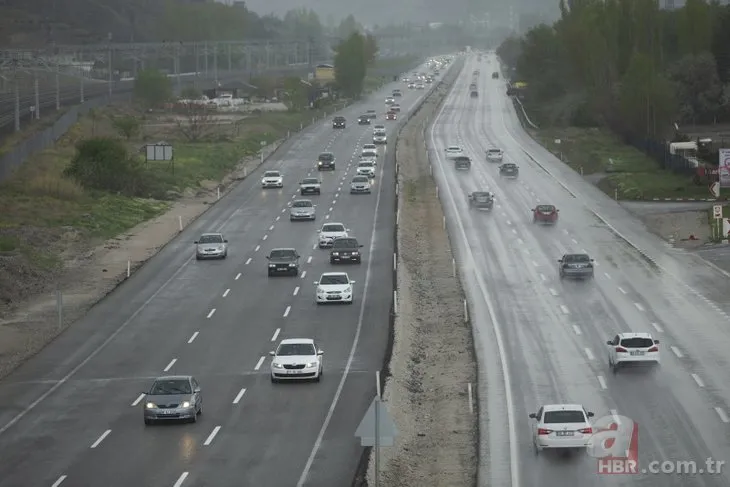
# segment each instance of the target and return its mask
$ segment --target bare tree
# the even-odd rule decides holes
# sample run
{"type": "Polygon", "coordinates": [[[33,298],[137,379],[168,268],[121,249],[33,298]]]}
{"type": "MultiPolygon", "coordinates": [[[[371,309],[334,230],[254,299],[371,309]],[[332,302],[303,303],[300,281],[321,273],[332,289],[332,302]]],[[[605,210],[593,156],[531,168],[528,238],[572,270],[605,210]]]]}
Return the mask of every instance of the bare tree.
{"type": "Polygon", "coordinates": [[[213,132],[217,124],[213,116],[214,109],[202,103],[187,102],[179,105],[182,118],[177,120],[177,126],[181,135],[191,142],[196,142],[204,139],[213,132]]]}

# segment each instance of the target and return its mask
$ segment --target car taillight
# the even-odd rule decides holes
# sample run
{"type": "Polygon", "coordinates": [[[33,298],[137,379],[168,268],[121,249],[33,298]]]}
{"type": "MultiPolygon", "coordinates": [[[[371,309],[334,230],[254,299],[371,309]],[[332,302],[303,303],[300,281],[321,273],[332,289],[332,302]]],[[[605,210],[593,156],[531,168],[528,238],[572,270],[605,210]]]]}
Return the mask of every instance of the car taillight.
{"type": "Polygon", "coordinates": [[[658,346],[654,345],[656,346],[654,346],[649,349],[648,348],[648,352],[658,352],[659,350],[658,346]]]}
{"type": "Polygon", "coordinates": [[[619,353],[627,353],[627,349],[623,348],[625,347],[617,346],[615,349],[616,352],[619,353]]]}
{"type": "Polygon", "coordinates": [[[538,435],[548,435],[553,431],[551,430],[542,428],[538,428],[538,435]]]}
{"type": "Polygon", "coordinates": [[[586,428],[584,428],[579,430],[580,433],[585,434],[592,434],[592,428],[590,427],[586,428]]]}

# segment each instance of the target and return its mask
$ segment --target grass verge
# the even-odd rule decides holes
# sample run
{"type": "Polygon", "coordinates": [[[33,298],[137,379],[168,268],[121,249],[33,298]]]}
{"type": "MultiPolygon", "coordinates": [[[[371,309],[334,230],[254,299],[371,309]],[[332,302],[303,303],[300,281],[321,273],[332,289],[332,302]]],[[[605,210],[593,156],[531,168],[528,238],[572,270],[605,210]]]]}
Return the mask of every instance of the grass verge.
{"type": "MultiPolygon", "coordinates": [[[[23,259],[22,265],[0,264],[0,272],[9,273],[8,286],[0,286],[0,302],[13,303],[22,298],[17,291],[6,289],[15,280],[44,279],[44,271],[58,271],[64,258],[76,255],[106,239],[119,235],[141,223],[164,213],[178,198],[195,195],[213,188],[245,158],[256,155],[261,149],[261,142],[268,144],[312,122],[313,117],[321,118],[325,111],[333,112],[333,107],[297,113],[267,112],[247,115],[234,123],[222,124],[203,142],[189,142],[184,139],[177,124],[169,121],[169,114],[154,115],[135,113],[146,124],[139,138],[130,140],[128,144],[130,152],[136,151],[147,141],[166,140],[174,146],[175,162],[148,162],[145,167],[145,177],[152,182],[150,194],[143,198],[132,198],[100,191],[89,191],[63,176],[63,172],[74,156],[76,143],[91,136],[117,136],[111,120],[116,116],[134,114],[129,107],[111,106],[84,117],[53,147],[33,156],[17,170],[13,176],[0,185],[0,253],[12,253],[15,259],[23,259]]],[[[36,291],[38,286],[29,286],[36,291]]]]}
{"type": "Polygon", "coordinates": [[[603,191],[611,196],[615,195],[617,190],[619,199],[630,200],[650,200],[654,198],[709,198],[710,194],[704,184],[696,185],[691,176],[682,175],[661,169],[657,162],[636,148],[626,144],[606,129],[565,127],[563,128],[544,128],[530,131],[540,143],[576,171],[586,176],[603,191]]]}

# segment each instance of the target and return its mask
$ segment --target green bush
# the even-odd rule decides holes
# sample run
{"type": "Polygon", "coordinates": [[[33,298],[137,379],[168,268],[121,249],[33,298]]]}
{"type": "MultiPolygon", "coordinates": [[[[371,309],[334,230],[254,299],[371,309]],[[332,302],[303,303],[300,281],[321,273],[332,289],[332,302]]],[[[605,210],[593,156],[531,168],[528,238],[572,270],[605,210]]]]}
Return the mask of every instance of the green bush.
{"type": "Polygon", "coordinates": [[[73,179],[86,189],[100,190],[132,196],[143,194],[144,190],[143,166],[139,160],[130,156],[122,142],[113,138],[97,137],[80,141],[76,147],[77,152],[70,164],[64,171],[64,176],[73,179]]]}

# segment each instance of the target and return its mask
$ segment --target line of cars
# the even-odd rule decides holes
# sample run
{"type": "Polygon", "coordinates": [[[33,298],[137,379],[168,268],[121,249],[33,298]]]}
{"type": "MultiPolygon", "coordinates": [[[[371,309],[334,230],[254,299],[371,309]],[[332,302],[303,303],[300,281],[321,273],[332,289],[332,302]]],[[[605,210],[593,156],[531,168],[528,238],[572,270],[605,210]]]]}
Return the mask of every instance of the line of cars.
{"type": "MultiPolygon", "coordinates": [[[[546,404],[538,408],[537,412],[530,413],[532,438],[535,455],[547,449],[560,451],[571,450],[584,451],[591,446],[596,431],[590,420],[595,414],[580,404],[546,404]]],[[[609,367],[615,375],[622,367],[639,364],[655,365],[661,363],[659,341],[654,339],[650,333],[642,332],[626,332],[617,334],[606,342],[609,367]]],[[[595,269],[594,259],[585,253],[565,253],[558,261],[558,272],[560,279],[589,279],[594,277],[595,269]]],[[[486,161],[500,164],[499,171],[501,176],[517,178],[520,170],[516,164],[503,161],[504,157],[503,150],[496,148],[489,148],[486,152],[486,161]]],[[[532,210],[532,223],[552,226],[558,222],[559,209],[551,204],[538,204],[532,210]]],[[[470,207],[491,210],[493,203],[493,195],[487,191],[479,191],[468,194],[470,207]]],[[[446,149],[447,157],[455,160],[455,165],[458,170],[458,157],[466,157],[459,146],[450,146],[446,149]]],[[[470,97],[478,98],[476,79],[480,73],[478,69],[473,72],[474,79],[469,87],[470,97]]],[[[499,74],[496,70],[492,75],[492,79],[499,79],[499,74]]]]}

